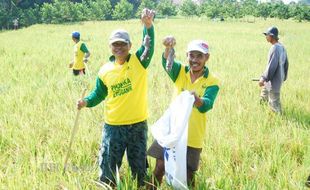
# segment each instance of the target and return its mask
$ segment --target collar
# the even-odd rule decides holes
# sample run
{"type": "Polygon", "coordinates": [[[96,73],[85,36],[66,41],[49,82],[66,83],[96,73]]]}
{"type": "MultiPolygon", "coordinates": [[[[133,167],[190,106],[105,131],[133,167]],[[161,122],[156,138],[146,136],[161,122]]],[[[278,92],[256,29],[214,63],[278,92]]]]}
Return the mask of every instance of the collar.
{"type": "MultiPolygon", "coordinates": [[[[111,62],[115,62],[115,56],[113,55],[109,57],[109,61],[111,62]]],[[[130,60],[131,54],[128,54],[126,62],[127,61],[128,62],[130,60]]]]}
{"type": "MultiPolygon", "coordinates": [[[[204,76],[203,74],[204,78],[208,78],[209,73],[209,69],[205,66],[204,67],[204,76]]],[[[185,72],[188,73],[190,69],[190,66],[185,66],[185,72]]]]}

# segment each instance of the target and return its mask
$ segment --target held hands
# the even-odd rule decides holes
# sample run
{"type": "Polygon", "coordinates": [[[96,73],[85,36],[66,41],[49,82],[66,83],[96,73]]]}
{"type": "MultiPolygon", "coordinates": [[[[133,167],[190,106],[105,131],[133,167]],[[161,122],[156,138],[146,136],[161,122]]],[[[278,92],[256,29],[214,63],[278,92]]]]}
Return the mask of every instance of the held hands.
{"type": "Polygon", "coordinates": [[[85,100],[81,99],[79,100],[78,100],[77,104],[77,108],[78,110],[82,109],[82,108],[87,106],[87,102],[85,100]]]}
{"type": "Polygon", "coordinates": [[[143,10],[141,16],[141,20],[143,24],[144,24],[146,28],[150,28],[152,26],[154,17],[155,16],[155,12],[156,11],[152,10],[146,8],[144,9],[143,10]]]}

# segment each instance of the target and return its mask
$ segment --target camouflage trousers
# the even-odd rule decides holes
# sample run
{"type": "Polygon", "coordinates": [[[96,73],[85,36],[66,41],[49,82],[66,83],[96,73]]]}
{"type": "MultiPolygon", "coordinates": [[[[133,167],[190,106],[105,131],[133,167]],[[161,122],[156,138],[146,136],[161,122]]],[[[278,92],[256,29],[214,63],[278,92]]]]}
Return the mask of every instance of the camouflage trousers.
{"type": "Polygon", "coordinates": [[[269,105],[272,110],[273,111],[277,113],[281,113],[282,112],[280,98],[280,92],[276,92],[271,89],[270,90],[268,89],[264,86],[263,88],[262,86],[260,97],[261,95],[261,101],[266,102],[268,102],[269,105]]]}
{"type": "Polygon", "coordinates": [[[113,125],[105,124],[103,129],[103,133],[102,142],[99,155],[100,175],[100,181],[108,184],[112,183],[115,184],[116,180],[116,167],[120,168],[122,164],[122,160],[125,152],[126,151],[127,158],[131,171],[133,178],[137,178],[138,186],[144,185],[144,179],[146,175],[146,171],[147,167],[146,160],[147,133],[147,121],[141,122],[129,125],[113,125]]]}

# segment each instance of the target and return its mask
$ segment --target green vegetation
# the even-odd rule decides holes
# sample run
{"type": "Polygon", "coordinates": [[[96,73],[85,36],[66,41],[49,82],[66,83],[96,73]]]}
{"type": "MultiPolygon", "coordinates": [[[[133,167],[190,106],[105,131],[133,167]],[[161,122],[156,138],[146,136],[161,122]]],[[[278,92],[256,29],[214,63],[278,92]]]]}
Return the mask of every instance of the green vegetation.
{"type": "Polygon", "coordinates": [[[19,23],[21,27],[39,23],[54,24],[73,22],[77,22],[93,20],[126,20],[139,17],[142,9],[146,7],[156,10],[157,18],[180,15],[188,17],[189,16],[208,17],[212,19],[221,19],[219,20],[241,18],[247,16],[261,17],[266,19],[271,18],[287,19],[291,18],[300,21],[310,21],[310,2],[305,0],[286,5],[282,1],[278,0],[272,1],[268,3],[260,3],[256,0],[244,0],[240,1],[234,0],[202,0],[200,4],[195,3],[191,0],[184,0],[179,4],[175,4],[170,0],[108,0],[2,0],[0,3],[0,29],[6,29],[13,28],[13,20],[19,17],[19,23]]]}
{"type": "MultiPolygon", "coordinates": [[[[213,110],[208,113],[208,127],[202,156],[201,165],[197,178],[197,189],[305,189],[304,183],[310,171],[310,115],[309,60],[310,45],[309,23],[298,23],[289,20],[261,19],[253,23],[229,21],[225,22],[214,22],[207,19],[157,19],[155,23],[157,40],[154,57],[149,68],[149,121],[150,125],[160,117],[169,104],[173,94],[171,82],[161,66],[161,56],[163,49],[161,42],[164,36],[172,34],[177,38],[176,53],[177,59],[185,63],[185,52],[187,43],[193,39],[204,39],[209,42],[211,55],[208,64],[211,71],[221,79],[221,89],[213,110]],[[260,75],[265,67],[267,54],[270,46],[262,33],[270,25],[277,25],[280,31],[280,40],[287,48],[290,64],[288,79],[282,89],[283,116],[276,116],[270,113],[267,108],[259,104],[259,84],[250,80],[260,75]]],[[[139,20],[124,21],[84,22],[78,24],[64,25],[35,25],[15,31],[4,31],[0,33],[0,58],[1,62],[0,79],[0,189],[99,189],[95,182],[98,176],[97,156],[101,138],[102,124],[104,120],[103,103],[92,109],[82,109],[77,133],[73,144],[67,173],[62,176],[62,169],[76,112],[76,101],[80,97],[84,86],[88,85],[88,92],[94,87],[96,75],[101,65],[107,61],[109,56],[108,37],[112,30],[122,27],[130,32],[133,43],[132,51],[140,46],[142,25],[139,20]],[[73,77],[72,72],[67,66],[73,55],[73,43],[70,35],[73,30],[81,31],[81,39],[85,41],[92,54],[89,64],[90,76],[80,77],[73,77]]],[[[121,171],[122,181],[122,189],[134,189],[125,161],[121,171]]],[[[151,168],[154,168],[154,160],[150,159],[151,168]]],[[[149,132],[149,145],[153,140],[149,132]]],[[[162,189],[169,189],[165,184],[162,189]]]]}

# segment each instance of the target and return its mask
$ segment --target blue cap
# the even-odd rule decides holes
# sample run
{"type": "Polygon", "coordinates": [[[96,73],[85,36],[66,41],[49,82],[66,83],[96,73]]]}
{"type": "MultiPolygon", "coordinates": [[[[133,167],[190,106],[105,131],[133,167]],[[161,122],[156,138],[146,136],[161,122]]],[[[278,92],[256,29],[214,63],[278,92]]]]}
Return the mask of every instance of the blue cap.
{"type": "Polygon", "coordinates": [[[275,27],[273,26],[269,28],[266,30],[267,31],[262,34],[267,35],[274,37],[272,38],[278,39],[278,29],[275,27]]]}
{"type": "Polygon", "coordinates": [[[74,31],[73,33],[72,31],[72,37],[75,38],[79,39],[80,37],[80,33],[78,31],[74,31]]]}

